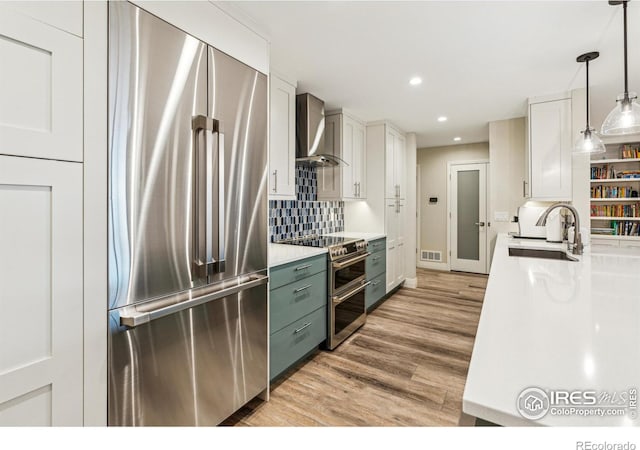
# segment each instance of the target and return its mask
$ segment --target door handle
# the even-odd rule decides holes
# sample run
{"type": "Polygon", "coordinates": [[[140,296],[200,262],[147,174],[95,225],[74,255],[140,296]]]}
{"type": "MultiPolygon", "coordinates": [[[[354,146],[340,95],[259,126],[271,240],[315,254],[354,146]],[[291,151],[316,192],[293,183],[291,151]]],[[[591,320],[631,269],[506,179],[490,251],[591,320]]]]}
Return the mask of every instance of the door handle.
{"type": "Polygon", "coordinates": [[[299,293],[308,289],[312,287],[312,285],[311,284],[304,286],[296,289],[295,288],[294,293],[299,293]]]}
{"type": "Polygon", "coordinates": [[[127,306],[119,310],[120,322],[121,326],[135,327],[151,321],[160,318],[191,308],[247,290],[267,283],[269,278],[263,275],[250,275],[219,283],[214,286],[209,285],[194,291],[185,291],[178,294],[165,297],[138,305],[127,306]]]}
{"type": "Polygon", "coordinates": [[[294,334],[297,334],[301,332],[305,329],[309,327],[312,324],[310,323],[305,323],[303,326],[295,330],[294,329],[294,334]]]}
{"type": "Polygon", "coordinates": [[[212,220],[211,199],[212,195],[211,168],[211,155],[212,151],[207,133],[213,129],[213,122],[205,116],[199,115],[192,118],[192,129],[194,133],[194,210],[195,214],[194,221],[194,271],[198,278],[206,278],[208,273],[208,266],[211,262],[212,254],[211,255],[212,220]],[[202,138],[204,142],[204,149],[200,148],[202,138]]]}
{"type": "Polygon", "coordinates": [[[332,263],[332,268],[335,269],[339,270],[350,265],[365,259],[372,254],[368,252],[364,254],[350,259],[349,259],[345,261],[341,262],[332,263]]]}
{"type": "Polygon", "coordinates": [[[219,120],[200,115],[192,118],[192,128],[195,133],[195,166],[196,176],[195,209],[197,216],[194,222],[195,240],[195,270],[199,277],[207,277],[214,272],[225,272],[225,177],[224,166],[225,160],[224,135],[219,129],[219,120]],[[217,224],[214,226],[214,188],[217,192],[217,224]],[[215,153],[207,133],[215,133],[217,136],[215,153]],[[205,147],[203,156],[199,147],[201,134],[204,139],[205,147]],[[217,165],[217,184],[214,179],[214,169],[217,165]],[[200,229],[202,225],[202,214],[204,214],[204,230],[200,229]],[[217,238],[213,235],[217,226],[217,238]]]}
{"type": "Polygon", "coordinates": [[[274,186],[272,190],[277,193],[277,180],[278,182],[277,173],[277,169],[273,171],[274,181],[274,186]]]}
{"type": "Polygon", "coordinates": [[[485,222],[476,222],[475,225],[478,226],[483,227],[485,226],[485,222]]]}
{"type": "Polygon", "coordinates": [[[358,195],[357,184],[359,183],[355,182],[354,184],[354,188],[353,193],[354,193],[354,197],[357,197],[358,195]]]}
{"type": "Polygon", "coordinates": [[[333,304],[337,304],[341,303],[349,298],[365,289],[365,288],[371,284],[371,280],[361,285],[355,289],[339,297],[333,297],[333,304]]]}
{"type": "Polygon", "coordinates": [[[226,267],[226,251],[225,247],[226,229],[226,211],[225,166],[225,147],[224,134],[219,129],[219,122],[216,120],[218,140],[218,213],[218,232],[217,255],[217,259],[214,266],[215,270],[220,273],[225,271],[226,267]]]}

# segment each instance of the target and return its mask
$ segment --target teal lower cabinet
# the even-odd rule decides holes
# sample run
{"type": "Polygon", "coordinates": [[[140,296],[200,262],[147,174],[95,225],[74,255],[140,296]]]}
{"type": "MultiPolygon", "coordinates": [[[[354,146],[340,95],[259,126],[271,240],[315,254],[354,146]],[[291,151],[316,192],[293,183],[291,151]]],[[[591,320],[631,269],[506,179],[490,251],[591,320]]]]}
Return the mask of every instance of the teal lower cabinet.
{"type": "Polygon", "coordinates": [[[326,255],[316,256],[273,268],[270,272],[272,282],[270,292],[270,380],[274,379],[296,363],[303,357],[317,348],[327,337],[327,288],[326,255]]]}
{"type": "Polygon", "coordinates": [[[386,292],[386,274],[384,273],[378,276],[371,280],[370,279],[371,283],[367,287],[365,293],[365,304],[367,311],[380,300],[385,296],[386,292]]]}
{"type": "Polygon", "coordinates": [[[323,307],[303,317],[271,335],[270,346],[270,377],[272,380],[282,373],[310,352],[317,348],[322,342],[326,340],[327,330],[327,313],[326,306],[323,307]]]}
{"type": "Polygon", "coordinates": [[[366,275],[367,279],[370,283],[367,287],[365,293],[365,305],[368,312],[376,303],[385,297],[386,291],[386,238],[383,238],[368,242],[368,248],[371,253],[367,258],[366,263],[366,275]]]}

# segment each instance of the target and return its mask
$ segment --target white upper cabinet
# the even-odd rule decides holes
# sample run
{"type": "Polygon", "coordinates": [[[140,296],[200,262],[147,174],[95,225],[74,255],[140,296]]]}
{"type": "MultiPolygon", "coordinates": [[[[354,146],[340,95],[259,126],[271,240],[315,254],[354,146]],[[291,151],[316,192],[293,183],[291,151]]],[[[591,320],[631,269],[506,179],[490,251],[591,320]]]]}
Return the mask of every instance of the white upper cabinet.
{"type": "Polygon", "coordinates": [[[270,78],[270,136],[269,159],[269,196],[275,199],[295,199],[295,168],[296,146],[295,141],[296,123],[296,109],[295,86],[272,74],[270,78]]]}
{"type": "Polygon", "coordinates": [[[336,156],[343,160],[346,164],[318,168],[318,198],[324,200],[361,200],[366,198],[366,129],[363,123],[350,115],[341,111],[327,114],[325,118],[325,153],[336,156]]]}
{"type": "Polygon", "coordinates": [[[40,1],[23,1],[7,1],[3,2],[3,6],[8,6],[39,21],[81,37],[83,36],[83,0],[72,0],[56,1],[52,0],[40,1]]]}
{"type": "Polygon", "coordinates": [[[533,200],[553,201],[572,200],[572,138],[571,99],[567,95],[553,98],[530,99],[528,114],[528,171],[529,181],[525,180],[524,193],[533,200]]]}
{"type": "Polygon", "coordinates": [[[406,194],[406,178],[405,174],[406,166],[406,153],[405,146],[406,140],[404,136],[392,127],[388,126],[386,128],[385,157],[385,198],[405,198],[406,194]]]}
{"type": "Polygon", "coordinates": [[[82,161],[83,155],[83,103],[83,44],[81,38],[0,5],[0,60],[2,64],[0,71],[0,154],[75,161],[82,161]]]}

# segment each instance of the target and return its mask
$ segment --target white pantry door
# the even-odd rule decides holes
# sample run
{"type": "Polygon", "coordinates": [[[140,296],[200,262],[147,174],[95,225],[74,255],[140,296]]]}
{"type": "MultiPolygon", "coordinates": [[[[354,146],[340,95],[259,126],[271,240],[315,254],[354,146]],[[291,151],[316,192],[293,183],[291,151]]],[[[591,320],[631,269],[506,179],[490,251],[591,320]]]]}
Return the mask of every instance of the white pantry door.
{"type": "Polygon", "coordinates": [[[0,318],[0,426],[81,426],[83,422],[83,363],[82,190],[82,165],[78,163],[54,161],[20,157],[0,156],[0,318]]]}
{"type": "Polygon", "coordinates": [[[451,270],[478,273],[487,273],[487,162],[470,164],[452,165],[450,171],[450,214],[451,270]]]}

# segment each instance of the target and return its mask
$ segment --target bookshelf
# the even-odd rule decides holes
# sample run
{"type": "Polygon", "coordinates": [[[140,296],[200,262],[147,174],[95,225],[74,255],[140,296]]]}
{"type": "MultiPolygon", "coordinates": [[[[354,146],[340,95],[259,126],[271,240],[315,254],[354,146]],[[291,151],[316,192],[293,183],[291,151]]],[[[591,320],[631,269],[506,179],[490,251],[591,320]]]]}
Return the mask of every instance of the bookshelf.
{"type": "Polygon", "coordinates": [[[606,148],[605,154],[594,155],[591,160],[590,183],[591,235],[593,243],[618,246],[629,241],[640,241],[640,135],[632,135],[613,138],[602,138],[606,148]]]}

